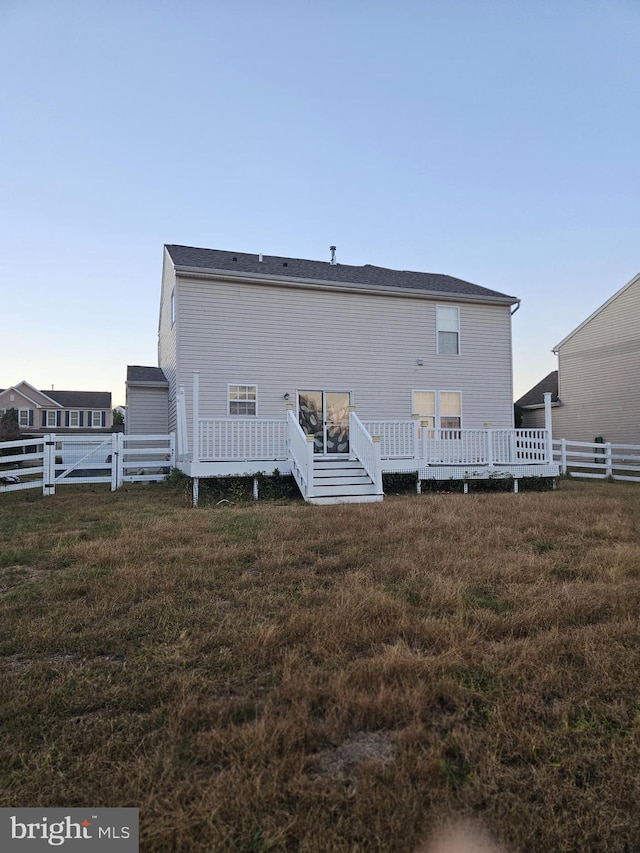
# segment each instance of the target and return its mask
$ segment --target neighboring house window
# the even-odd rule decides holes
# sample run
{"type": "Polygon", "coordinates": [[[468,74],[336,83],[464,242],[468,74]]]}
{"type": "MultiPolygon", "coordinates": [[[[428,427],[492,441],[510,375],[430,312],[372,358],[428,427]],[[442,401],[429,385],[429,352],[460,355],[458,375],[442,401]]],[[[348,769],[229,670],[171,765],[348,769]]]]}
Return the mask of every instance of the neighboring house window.
{"type": "Polygon", "coordinates": [[[101,427],[102,423],[101,412],[99,411],[88,411],[88,426],[94,428],[101,427]]]}
{"type": "Polygon", "coordinates": [[[46,427],[55,427],[57,424],[57,412],[54,410],[47,410],[46,413],[46,424],[45,422],[46,427]]]}
{"type": "Polygon", "coordinates": [[[69,426],[77,428],[80,424],[79,411],[70,411],[69,414],[69,426]]]}
{"type": "Polygon", "coordinates": [[[459,333],[460,309],[455,306],[444,306],[438,305],[436,309],[437,343],[437,351],[439,355],[459,355],[460,350],[459,343],[459,333]]]}
{"type": "Polygon", "coordinates": [[[421,427],[441,429],[461,429],[461,392],[453,391],[420,391],[413,391],[413,412],[419,415],[421,427]]]}
{"type": "Polygon", "coordinates": [[[257,413],[257,386],[253,385],[228,385],[229,415],[255,416],[257,413]]]}
{"type": "Polygon", "coordinates": [[[28,427],[30,424],[29,409],[20,409],[18,413],[18,422],[20,427],[28,427]]]}
{"type": "Polygon", "coordinates": [[[171,326],[175,325],[175,287],[172,291],[170,299],[170,316],[171,326]]]}

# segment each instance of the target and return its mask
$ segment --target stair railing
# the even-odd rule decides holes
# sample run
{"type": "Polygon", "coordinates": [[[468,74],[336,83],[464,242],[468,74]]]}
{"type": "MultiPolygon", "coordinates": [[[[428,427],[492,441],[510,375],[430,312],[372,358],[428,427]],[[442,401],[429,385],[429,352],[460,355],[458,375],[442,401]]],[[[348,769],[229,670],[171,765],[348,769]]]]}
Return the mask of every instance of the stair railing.
{"type": "Polygon", "coordinates": [[[380,436],[371,436],[354,411],[349,412],[349,430],[350,452],[362,465],[374,484],[376,494],[383,494],[380,443],[380,436]]]}

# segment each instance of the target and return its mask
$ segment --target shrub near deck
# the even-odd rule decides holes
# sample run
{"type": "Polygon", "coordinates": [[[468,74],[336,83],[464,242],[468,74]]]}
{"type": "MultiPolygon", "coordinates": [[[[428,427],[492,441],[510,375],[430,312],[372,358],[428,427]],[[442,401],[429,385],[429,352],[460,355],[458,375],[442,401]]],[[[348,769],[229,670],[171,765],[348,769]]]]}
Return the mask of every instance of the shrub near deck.
{"type": "Polygon", "coordinates": [[[17,494],[0,497],[0,661],[4,688],[0,702],[0,806],[138,806],[141,811],[141,850],[411,851],[448,815],[474,816],[511,850],[631,851],[637,843],[639,728],[640,491],[634,485],[561,482],[553,493],[399,496],[382,504],[317,507],[268,504],[190,509],[184,499],[163,487],[126,487],[113,495],[100,487],[73,487],[45,499],[17,494]]]}

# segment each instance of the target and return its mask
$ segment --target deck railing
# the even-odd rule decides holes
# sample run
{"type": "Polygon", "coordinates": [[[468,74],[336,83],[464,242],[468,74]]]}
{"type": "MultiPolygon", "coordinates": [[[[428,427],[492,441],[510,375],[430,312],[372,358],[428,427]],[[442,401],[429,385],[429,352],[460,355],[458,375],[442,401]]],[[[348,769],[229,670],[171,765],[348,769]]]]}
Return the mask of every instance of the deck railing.
{"type": "Polygon", "coordinates": [[[307,436],[302,429],[294,412],[290,410],[287,415],[288,445],[289,454],[292,464],[292,472],[304,498],[312,496],[313,482],[313,453],[314,443],[313,436],[307,436]]]}
{"type": "Polygon", "coordinates": [[[372,436],[355,412],[351,411],[349,417],[349,429],[350,453],[359,460],[376,487],[376,494],[382,494],[382,475],[380,461],[380,446],[381,442],[379,436],[372,436]]]}
{"type": "Polygon", "coordinates": [[[254,419],[220,418],[210,419],[200,418],[198,422],[199,432],[199,460],[205,461],[287,460],[288,456],[287,449],[287,421],[283,419],[254,419]]]}
{"type": "Polygon", "coordinates": [[[414,458],[418,455],[416,451],[417,424],[412,420],[395,421],[391,420],[363,420],[363,424],[370,435],[379,435],[381,440],[381,459],[414,458]]]}
{"type": "MultiPolygon", "coordinates": [[[[552,452],[547,431],[543,429],[486,429],[468,430],[419,428],[415,419],[362,421],[357,416],[355,431],[350,436],[352,451],[360,440],[357,436],[359,429],[369,436],[380,436],[379,455],[381,460],[412,459],[423,461],[428,465],[487,465],[526,464],[552,462],[552,452]]],[[[289,447],[291,429],[287,422],[292,418],[299,427],[295,414],[290,412],[286,419],[202,418],[198,420],[199,442],[199,460],[204,461],[283,461],[290,458],[289,447]]],[[[368,453],[364,445],[358,444],[358,452],[368,453]]]]}

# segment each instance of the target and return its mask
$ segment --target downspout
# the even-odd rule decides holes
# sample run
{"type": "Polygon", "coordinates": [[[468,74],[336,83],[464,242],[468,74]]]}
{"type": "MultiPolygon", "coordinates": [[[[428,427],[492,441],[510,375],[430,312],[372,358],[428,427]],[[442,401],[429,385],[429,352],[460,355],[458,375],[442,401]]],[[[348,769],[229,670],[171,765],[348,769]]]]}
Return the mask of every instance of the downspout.
{"type": "Polygon", "coordinates": [[[519,298],[515,307],[511,312],[510,311],[512,317],[519,309],[521,304],[521,300],[519,298]]]}

